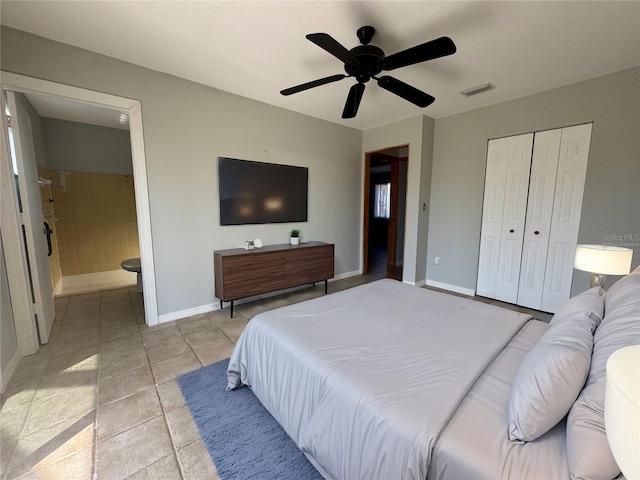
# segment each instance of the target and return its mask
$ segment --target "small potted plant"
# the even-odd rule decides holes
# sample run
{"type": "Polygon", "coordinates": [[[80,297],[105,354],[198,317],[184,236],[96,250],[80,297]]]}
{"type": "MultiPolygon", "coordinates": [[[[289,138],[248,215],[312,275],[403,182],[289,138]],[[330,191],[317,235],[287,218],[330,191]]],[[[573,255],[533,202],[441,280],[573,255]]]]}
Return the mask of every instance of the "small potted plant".
{"type": "Polygon", "coordinates": [[[295,228],[290,231],[290,236],[289,240],[291,245],[298,245],[300,241],[300,236],[301,230],[295,228]]]}

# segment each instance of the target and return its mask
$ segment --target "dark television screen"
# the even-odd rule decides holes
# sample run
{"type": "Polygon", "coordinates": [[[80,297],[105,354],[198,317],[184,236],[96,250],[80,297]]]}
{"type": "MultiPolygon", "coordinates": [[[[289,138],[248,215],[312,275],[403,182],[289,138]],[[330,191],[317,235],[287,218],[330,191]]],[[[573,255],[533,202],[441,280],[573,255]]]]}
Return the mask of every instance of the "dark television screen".
{"type": "Polygon", "coordinates": [[[234,225],[297,222],[307,221],[308,168],[219,157],[218,162],[220,205],[220,225],[234,225]]]}

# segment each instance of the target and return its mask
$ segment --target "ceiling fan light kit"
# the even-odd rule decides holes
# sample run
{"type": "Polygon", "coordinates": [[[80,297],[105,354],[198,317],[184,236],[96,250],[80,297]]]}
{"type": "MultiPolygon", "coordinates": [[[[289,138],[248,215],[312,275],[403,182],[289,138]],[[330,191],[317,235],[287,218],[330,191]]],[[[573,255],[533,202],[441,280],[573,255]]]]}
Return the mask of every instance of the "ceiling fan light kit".
{"type": "Polygon", "coordinates": [[[422,108],[427,106],[434,102],[434,97],[408,84],[388,75],[378,76],[380,73],[450,55],[456,52],[456,46],[450,38],[442,37],[410,48],[394,54],[387,57],[382,49],[370,44],[376,31],[372,26],[363,26],[357,30],[357,36],[361,44],[349,50],[326,33],[315,33],[306,35],[307,39],[343,62],[346,74],[333,75],[285,89],[280,92],[283,96],[289,95],[330,83],[336,82],[349,77],[355,78],[357,83],[350,88],[343,111],[342,118],[355,118],[365,89],[365,84],[371,79],[375,79],[380,87],[422,108]]]}

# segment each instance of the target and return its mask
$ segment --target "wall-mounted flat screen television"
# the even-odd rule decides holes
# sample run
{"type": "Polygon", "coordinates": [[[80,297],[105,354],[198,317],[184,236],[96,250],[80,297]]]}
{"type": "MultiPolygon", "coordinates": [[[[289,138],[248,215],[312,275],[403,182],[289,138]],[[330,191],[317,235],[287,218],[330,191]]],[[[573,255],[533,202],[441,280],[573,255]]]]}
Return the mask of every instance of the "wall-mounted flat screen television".
{"type": "Polygon", "coordinates": [[[218,169],[220,204],[220,225],[263,224],[272,223],[303,222],[307,221],[308,192],[308,168],[220,157],[218,157],[218,169]]]}

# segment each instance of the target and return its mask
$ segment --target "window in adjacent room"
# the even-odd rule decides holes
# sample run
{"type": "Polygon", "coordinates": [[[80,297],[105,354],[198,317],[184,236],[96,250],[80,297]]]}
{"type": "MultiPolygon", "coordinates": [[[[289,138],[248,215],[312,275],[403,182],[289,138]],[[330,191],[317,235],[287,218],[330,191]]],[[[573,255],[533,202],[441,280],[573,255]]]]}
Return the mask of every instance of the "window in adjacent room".
{"type": "Polygon", "coordinates": [[[375,218],[389,218],[390,214],[390,197],[391,183],[386,183],[382,184],[375,184],[374,215],[375,218]]]}

